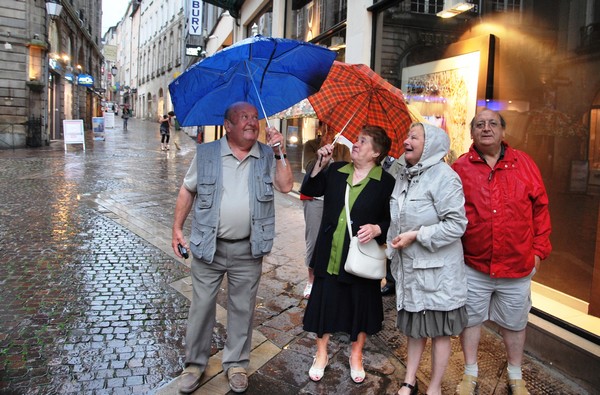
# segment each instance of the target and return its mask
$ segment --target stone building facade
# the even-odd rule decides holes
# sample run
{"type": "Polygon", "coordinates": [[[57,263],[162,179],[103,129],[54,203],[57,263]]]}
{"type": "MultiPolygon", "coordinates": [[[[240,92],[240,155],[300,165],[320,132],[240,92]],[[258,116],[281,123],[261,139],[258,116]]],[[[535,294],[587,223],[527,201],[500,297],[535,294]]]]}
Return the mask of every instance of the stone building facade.
{"type": "Polygon", "coordinates": [[[98,114],[100,95],[95,84],[99,77],[102,60],[100,45],[101,2],[89,0],[67,0],[62,2],[62,11],[56,18],[47,14],[45,2],[30,0],[1,0],[0,6],[4,10],[0,19],[0,34],[3,44],[0,48],[0,85],[2,100],[0,100],[0,148],[47,145],[52,140],[63,138],[62,119],[82,119],[87,128],[91,127],[91,118],[98,114]]]}

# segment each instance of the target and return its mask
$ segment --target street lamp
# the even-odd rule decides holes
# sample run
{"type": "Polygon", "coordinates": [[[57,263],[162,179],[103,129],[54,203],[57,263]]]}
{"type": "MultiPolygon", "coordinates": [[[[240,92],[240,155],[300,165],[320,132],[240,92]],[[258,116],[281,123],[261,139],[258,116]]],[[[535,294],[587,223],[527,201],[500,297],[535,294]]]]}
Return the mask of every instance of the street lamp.
{"type": "Polygon", "coordinates": [[[114,77],[116,77],[118,70],[119,69],[115,66],[117,65],[113,65],[110,70],[110,72],[113,77],[113,82],[110,84],[114,83],[114,89],[111,88],[110,90],[111,94],[110,95],[112,100],[114,101],[115,97],[113,96],[116,95],[116,82],[114,77]]]}
{"type": "Polygon", "coordinates": [[[46,1],[46,8],[48,16],[49,16],[53,19],[54,19],[59,16],[62,10],[62,5],[60,4],[60,0],[50,0],[46,1]]]}

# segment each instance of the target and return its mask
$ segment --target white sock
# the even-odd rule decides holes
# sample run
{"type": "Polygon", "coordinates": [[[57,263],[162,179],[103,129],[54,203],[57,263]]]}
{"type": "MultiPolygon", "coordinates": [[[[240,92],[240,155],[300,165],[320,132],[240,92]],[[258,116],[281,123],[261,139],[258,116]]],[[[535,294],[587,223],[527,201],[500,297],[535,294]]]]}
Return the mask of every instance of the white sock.
{"type": "Polygon", "coordinates": [[[521,366],[513,366],[509,364],[508,363],[507,369],[509,381],[510,380],[522,379],[522,373],[521,366]]]}
{"type": "Polygon", "coordinates": [[[476,363],[474,364],[465,364],[465,367],[464,374],[469,375],[474,377],[478,377],[478,364],[476,363]]]}

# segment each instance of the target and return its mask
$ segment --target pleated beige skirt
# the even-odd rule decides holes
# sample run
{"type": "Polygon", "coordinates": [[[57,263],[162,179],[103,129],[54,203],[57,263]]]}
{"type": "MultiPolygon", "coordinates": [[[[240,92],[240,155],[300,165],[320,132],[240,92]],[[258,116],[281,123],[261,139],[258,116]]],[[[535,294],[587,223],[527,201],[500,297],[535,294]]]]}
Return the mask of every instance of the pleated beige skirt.
{"type": "Polygon", "coordinates": [[[437,311],[427,310],[419,312],[411,312],[404,310],[399,310],[397,318],[397,328],[406,335],[413,338],[430,338],[442,336],[458,336],[467,325],[468,319],[466,308],[463,306],[457,309],[449,311],[437,311]]]}

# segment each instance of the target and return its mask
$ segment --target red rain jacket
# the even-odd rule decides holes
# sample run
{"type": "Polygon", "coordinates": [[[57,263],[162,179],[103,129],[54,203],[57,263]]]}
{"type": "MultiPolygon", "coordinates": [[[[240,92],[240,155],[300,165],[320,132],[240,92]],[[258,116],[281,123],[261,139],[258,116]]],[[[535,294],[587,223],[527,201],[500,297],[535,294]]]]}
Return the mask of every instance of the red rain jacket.
{"type": "Polygon", "coordinates": [[[535,266],[535,254],[543,260],[551,253],[550,239],[551,225],[548,204],[548,198],[540,172],[533,160],[523,152],[513,149],[504,142],[505,148],[504,157],[498,161],[493,170],[483,161],[473,146],[452,165],[462,180],[466,201],[465,205],[468,222],[467,229],[462,239],[466,265],[495,278],[520,278],[529,275],[535,266]]]}

